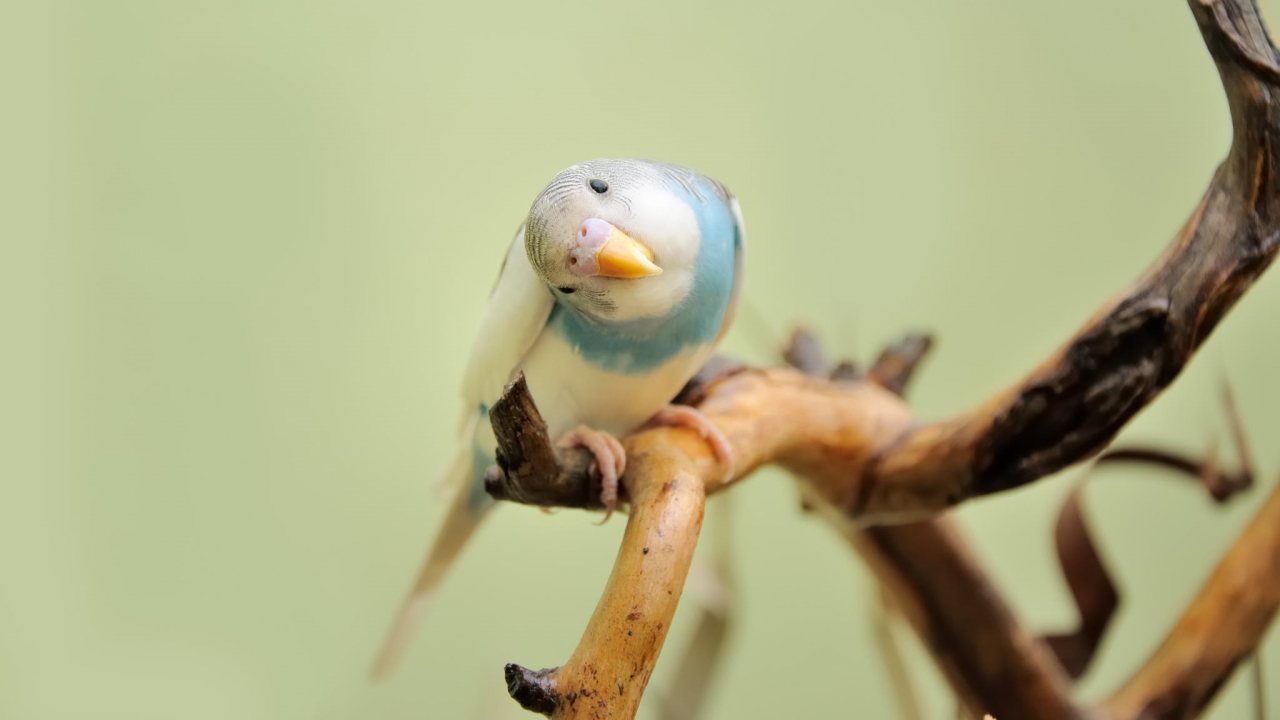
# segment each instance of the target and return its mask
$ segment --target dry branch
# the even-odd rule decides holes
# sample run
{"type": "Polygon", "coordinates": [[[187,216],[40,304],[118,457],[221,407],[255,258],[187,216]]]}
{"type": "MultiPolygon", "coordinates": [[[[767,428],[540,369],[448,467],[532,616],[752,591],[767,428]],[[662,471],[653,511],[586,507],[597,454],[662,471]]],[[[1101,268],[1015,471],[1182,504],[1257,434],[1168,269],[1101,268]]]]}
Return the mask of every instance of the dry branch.
{"type": "Polygon", "coordinates": [[[963,704],[974,712],[989,712],[998,718],[1060,720],[1085,716],[1071,703],[1070,680],[1046,645],[1020,624],[955,526],[945,518],[896,526],[874,527],[862,531],[845,522],[846,536],[883,584],[890,590],[904,614],[919,634],[963,704]]]}
{"type": "Polygon", "coordinates": [[[1196,717],[1239,664],[1251,655],[1280,607],[1280,483],[1276,484],[1263,507],[1221,562],[1166,639],[1140,671],[1103,706],[1108,717],[1118,719],[1169,720],[1196,717]]]}
{"type": "Polygon", "coordinates": [[[658,450],[633,461],[643,461],[650,472],[628,481],[631,511],[619,553],[604,593],[572,658],[562,667],[535,673],[514,664],[505,669],[509,692],[525,708],[559,720],[633,718],[668,631],[680,597],[702,523],[705,495],[702,484],[680,453],[658,450]]]}
{"type": "MultiPolygon", "coordinates": [[[[828,517],[863,560],[926,645],[963,706],[973,718],[986,711],[994,711],[997,717],[1077,718],[1081,713],[1070,700],[1070,682],[1048,647],[1019,622],[968,545],[958,527],[945,517],[904,524],[862,527],[839,514],[829,512],[828,517]]],[[[898,395],[902,395],[914,371],[932,345],[927,336],[909,336],[885,350],[867,377],[898,395]]],[[[816,360],[822,357],[820,342],[806,331],[796,331],[789,348],[804,347],[806,353],[784,352],[787,361],[805,360],[806,373],[821,376],[827,372],[816,360]]]]}
{"type": "MultiPolygon", "coordinates": [[[[851,365],[837,372],[838,381],[789,369],[742,368],[696,384],[684,397],[720,428],[734,450],[736,475],[726,480],[708,446],[690,429],[659,427],[623,439],[630,459],[623,483],[633,506],[622,548],[604,597],[577,651],[565,667],[537,674],[509,665],[511,692],[526,706],[556,717],[632,718],[681,590],[701,519],[703,494],[719,491],[766,464],[783,465],[805,481],[810,501],[860,546],[926,637],[945,638],[938,652],[949,679],[967,704],[1007,720],[1080,717],[1069,698],[1069,679],[1046,646],[1018,624],[952,528],[943,520],[857,532],[854,528],[926,519],[967,499],[1018,487],[1102,452],[1124,425],[1175,379],[1224,315],[1273,260],[1280,247],[1280,193],[1275,175],[1280,159],[1280,60],[1250,0],[1188,0],[1226,89],[1234,127],[1233,145],[1199,204],[1163,255],[1132,287],[1097,312],[1072,339],[1018,383],[956,419],[931,424],[916,421],[895,391],[923,353],[908,346],[886,356],[864,377],[851,365]],[[657,536],[669,544],[657,557],[636,554],[657,536]]],[[[1149,666],[1106,706],[1112,717],[1175,718],[1194,713],[1256,642],[1278,603],[1280,502],[1273,497],[1149,666]],[[1221,613],[1230,601],[1241,611],[1221,613]]],[[[513,402],[492,411],[503,468],[485,486],[496,497],[543,505],[594,507],[599,500],[586,453],[551,451],[526,388],[515,387],[513,402]]],[[[819,349],[800,349],[796,364],[810,370],[826,366],[819,349]]]]}

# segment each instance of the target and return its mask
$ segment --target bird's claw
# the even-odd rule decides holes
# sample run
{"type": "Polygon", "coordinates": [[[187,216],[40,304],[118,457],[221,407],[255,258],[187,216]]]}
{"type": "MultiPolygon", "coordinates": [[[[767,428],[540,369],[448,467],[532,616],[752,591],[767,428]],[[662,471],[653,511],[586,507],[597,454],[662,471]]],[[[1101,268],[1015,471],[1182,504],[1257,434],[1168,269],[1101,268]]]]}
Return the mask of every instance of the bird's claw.
{"type": "Polygon", "coordinates": [[[735,464],[732,447],[723,433],[704,415],[694,407],[682,405],[667,405],[652,416],[645,426],[675,426],[693,429],[707,442],[716,458],[726,467],[725,479],[733,478],[735,470],[735,464]]]}
{"type": "Polygon", "coordinates": [[[592,465],[592,472],[598,473],[602,484],[601,501],[606,510],[606,515],[601,524],[609,519],[617,504],[619,479],[626,470],[626,452],[619,440],[608,433],[580,425],[563,436],[556,444],[563,448],[584,447],[591,451],[595,459],[592,465]]]}

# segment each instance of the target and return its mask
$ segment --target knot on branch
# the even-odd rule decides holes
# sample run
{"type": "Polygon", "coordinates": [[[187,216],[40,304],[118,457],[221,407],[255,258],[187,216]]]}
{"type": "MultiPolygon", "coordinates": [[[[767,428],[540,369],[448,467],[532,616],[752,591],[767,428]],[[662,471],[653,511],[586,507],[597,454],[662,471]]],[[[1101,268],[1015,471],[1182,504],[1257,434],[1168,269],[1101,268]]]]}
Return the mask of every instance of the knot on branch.
{"type": "Polygon", "coordinates": [[[505,666],[505,676],[509,695],[526,710],[550,717],[555,711],[558,704],[558,697],[551,687],[550,675],[555,669],[544,669],[540,671],[532,671],[517,664],[512,663],[505,666]]]}

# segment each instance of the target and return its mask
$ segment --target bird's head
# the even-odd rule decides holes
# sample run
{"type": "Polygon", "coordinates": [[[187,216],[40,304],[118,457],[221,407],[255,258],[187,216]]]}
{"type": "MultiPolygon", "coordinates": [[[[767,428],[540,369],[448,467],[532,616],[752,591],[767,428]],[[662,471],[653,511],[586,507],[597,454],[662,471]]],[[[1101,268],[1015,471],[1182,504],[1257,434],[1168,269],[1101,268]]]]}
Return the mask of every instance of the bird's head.
{"type": "Polygon", "coordinates": [[[622,321],[663,316],[689,294],[699,250],[700,234],[696,212],[677,190],[671,167],[643,160],[595,160],[575,165],[559,173],[535,200],[525,225],[525,247],[532,267],[562,301],[599,320],[622,321]]]}

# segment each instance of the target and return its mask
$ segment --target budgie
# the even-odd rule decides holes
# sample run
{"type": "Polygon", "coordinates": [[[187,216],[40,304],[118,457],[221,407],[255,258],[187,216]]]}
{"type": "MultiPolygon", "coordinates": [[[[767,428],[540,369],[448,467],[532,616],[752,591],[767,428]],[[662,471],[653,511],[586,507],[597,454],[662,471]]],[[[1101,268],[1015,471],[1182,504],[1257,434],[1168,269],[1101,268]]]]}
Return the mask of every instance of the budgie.
{"type": "Polygon", "coordinates": [[[494,462],[495,443],[487,410],[520,370],[552,434],[562,446],[585,446],[596,458],[591,470],[601,479],[603,504],[611,513],[627,457],[618,437],[644,424],[685,425],[699,431],[729,473],[733,458],[724,436],[693,408],[668,404],[711,355],[730,324],[742,281],[746,234],[738,201],[722,184],[686,168],[654,161],[599,159],[575,165],[557,174],[537,197],[507,253],[480,324],[463,383],[464,412],[456,455],[445,480],[458,488],[448,514],[374,664],[374,678],[389,674],[444,576],[470,536],[496,503],[483,491],[483,475],[494,462]]]}

